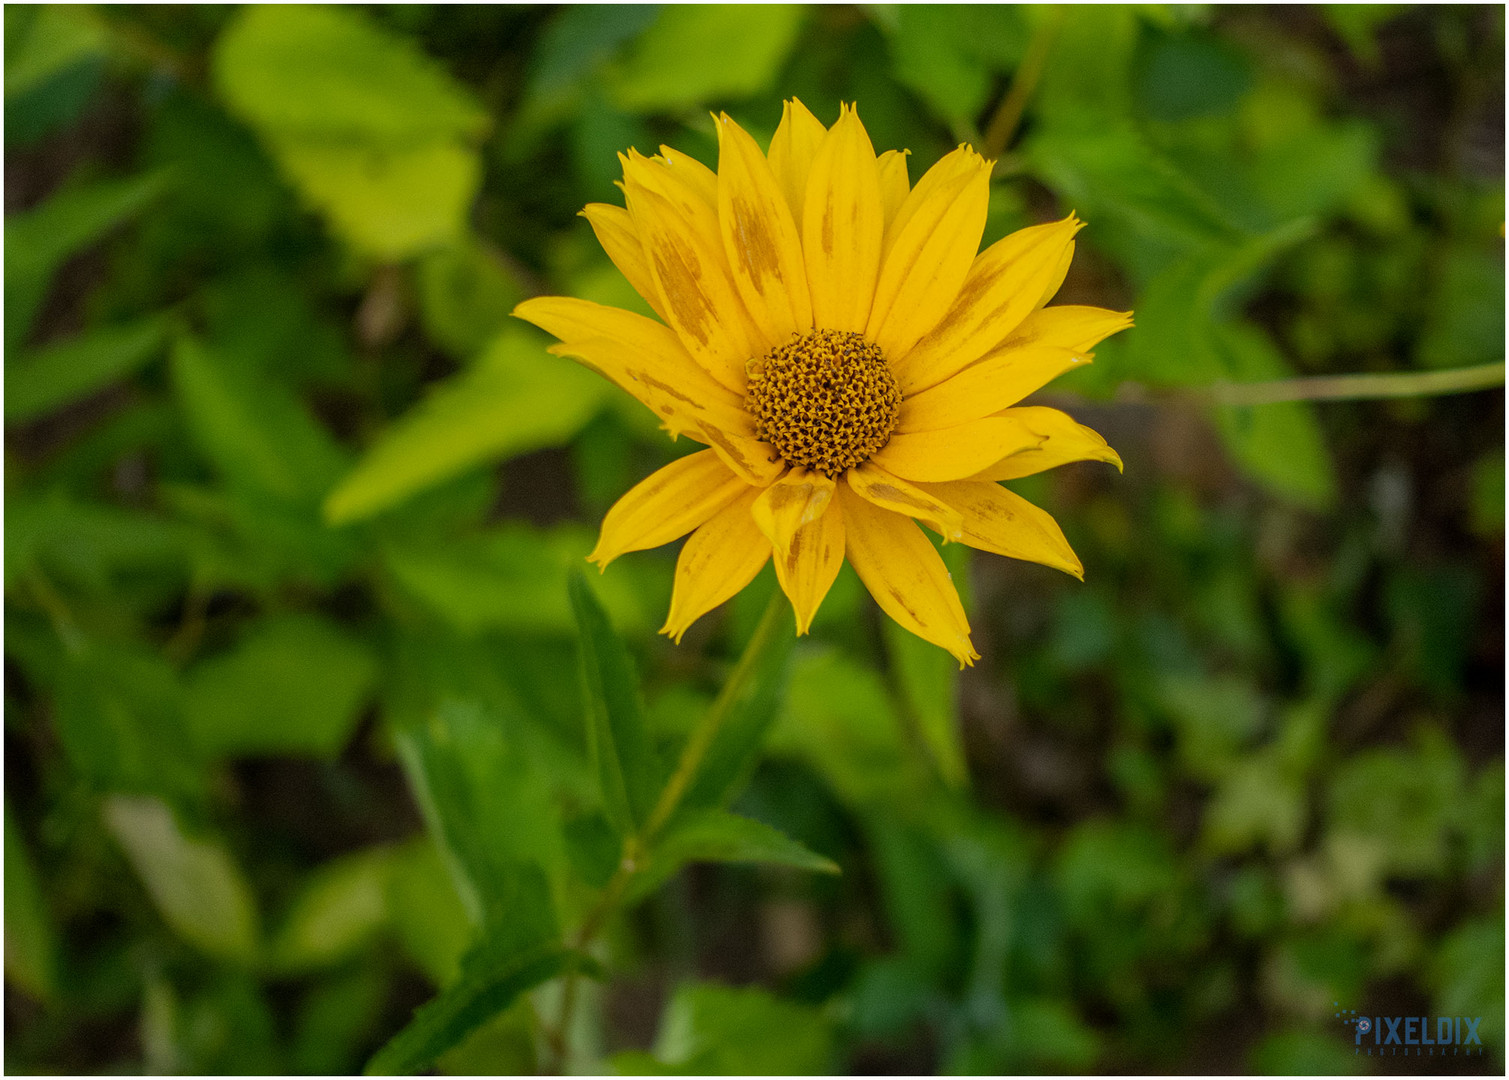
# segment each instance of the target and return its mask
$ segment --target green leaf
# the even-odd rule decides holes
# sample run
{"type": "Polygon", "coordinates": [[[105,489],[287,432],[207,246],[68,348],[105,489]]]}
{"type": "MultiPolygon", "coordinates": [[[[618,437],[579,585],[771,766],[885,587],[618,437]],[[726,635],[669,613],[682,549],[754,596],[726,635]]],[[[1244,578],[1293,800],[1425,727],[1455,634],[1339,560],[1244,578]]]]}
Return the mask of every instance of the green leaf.
{"type": "Polygon", "coordinates": [[[469,703],[449,701],[434,712],[426,723],[397,733],[398,750],[425,819],[446,860],[470,919],[477,925],[505,922],[531,943],[552,938],[556,931],[546,875],[559,875],[567,864],[555,800],[539,767],[510,736],[519,724],[469,703]]]}
{"type": "Polygon", "coordinates": [[[78,500],[56,491],[39,500],[12,495],[6,505],[5,581],[8,587],[36,565],[72,586],[101,595],[118,586],[115,577],[130,572],[186,572],[193,546],[190,533],[182,524],[159,516],[99,502],[78,500]]]}
{"type": "Polygon", "coordinates": [[[650,112],[696,106],[750,96],[770,84],[797,41],[804,13],[798,5],[708,5],[663,5],[656,21],[641,35],[620,67],[609,75],[609,88],[618,105],[631,111],[650,112]]]}
{"type": "Polygon", "coordinates": [[[949,655],[903,629],[891,619],[883,621],[887,650],[907,707],[942,779],[949,787],[960,788],[968,784],[968,776],[961,739],[957,705],[958,668],[949,655]]]}
{"type": "Polygon", "coordinates": [[[215,84],[232,111],[256,130],[306,199],[329,218],[338,233],[359,250],[384,259],[401,259],[462,236],[465,217],[480,180],[481,166],[475,145],[487,128],[488,116],[460,86],[410,42],[389,33],[352,8],[260,6],[244,8],[219,40],[214,57],[215,84]]]}
{"type": "MultiPolygon", "coordinates": [[[[675,992],[663,1015],[653,1053],[663,1072],[712,1075],[824,1075],[833,1069],[834,1041],[829,1023],[816,1008],[779,999],[761,988],[734,989],[709,983],[683,985],[675,992]]],[[[636,1057],[627,1057],[622,1064],[633,1066],[636,1057]]]]}
{"type": "Polygon", "coordinates": [[[438,987],[449,985],[459,976],[461,960],[471,943],[473,931],[465,908],[438,849],[429,837],[418,839],[394,855],[389,875],[388,905],[394,933],[404,953],[438,987]]]}
{"type": "Polygon", "coordinates": [[[725,703],[721,699],[711,707],[724,707],[727,711],[681,803],[685,809],[724,807],[747,781],[754,768],[767,732],[775,721],[786,685],[795,638],[789,618],[790,610],[780,603],[768,610],[745,651],[743,662],[752,666],[739,672],[736,695],[725,703]]]}
{"type": "Polygon", "coordinates": [[[587,740],[609,821],[624,836],[635,834],[643,827],[655,803],[661,779],[646,728],[639,684],[629,653],[614,631],[605,612],[579,569],[569,576],[568,589],[579,632],[580,668],[587,714],[587,740]]]}
{"type": "Polygon", "coordinates": [[[553,9],[552,20],[542,34],[534,54],[521,112],[526,126],[536,129],[565,115],[581,98],[597,69],[629,40],[639,34],[657,18],[659,9],[648,5],[609,4],[579,4],[553,9]]]}
{"type": "Polygon", "coordinates": [[[521,285],[493,252],[475,240],[462,242],[429,254],[419,262],[417,278],[421,318],[427,335],[457,358],[469,359],[484,348],[506,326],[512,309],[526,297],[521,285]]]}
{"type": "Polygon", "coordinates": [[[414,1074],[426,1068],[439,1056],[462,1042],[469,1034],[508,1008],[519,995],[582,964],[580,955],[557,944],[542,945],[520,951],[511,941],[486,939],[463,960],[461,977],[438,997],[416,1011],[409,1023],[371,1058],[364,1069],[367,1075],[414,1074]]]}
{"type": "Polygon", "coordinates": [[[135,642],[88,640],[66,655],[51,676],[55,696],[57,729],[70,765],[97,788],[177,795],[191,795],[203,789],[203,776],[195,767],[182,716],[182,690],[175,671],[158,652],[135,642]]]}
{"type": "Polygon", "coordinates": [[[175,342],[170,360],[174,386],[196,441],[230,485],[287,503],[312,504],[321,498],[344,466],[344,452],[285,384],[273,381],[185,335],[175,342]]]}
{"type": "Polygon", "coordinates": [[[184,832],[167,804],[156,798],[115,795],[104,800],[103,819],[167,923],[185,940],[216,956],[243,962],[251,961],[257,949],[257,915],[252,895],[243,875],[224,846],[214,839],[191,837],[184,832]]]}
{"type": "Polygon", "coordinates": [[[376,848],[332,860],[314,871],[299,892],[268,950],[270,962],[280,971],[293,972],[327,966],[343,960],[369,942],[389,919],[388,897],[395,853],[389,848],[376,848]]]}
{"type": "Polygon", "coordinates": [[[145,208],[166,190],[165,175],[155,173],[121,180],[68,187],[34,209],[5,218],[5,339],[7,352],[24,339],[60,263],[145,208]]]}
{"type": "Polygon", "coordinates": [[[339,524],[369,517],[470,467],[566,442],[588,422],[605,400],[610,384],[574,364],[543,354],[543,338],[524,329],[510,329],[499,335],[474,368],[447,381],[385,433],[327,499],[325,510],[329,521],[339,524]]]}
{"type": "Polygon", "coordinates": [[[19,43],[7,50],[4,78],[4,92],[7,99],[28,93],[71,68],[105,54],[106,38],[105,30],[92,10],[78,5],[38,5],[33,17],[22,27],[15,26],[7,19],[7,33],[19,33],[19,43]]]}
{"type": "Polygon", "coordinates": [[[687,863],[702,862],[776,865],[831,874],[841,873],[838,865],[763,822],[715,809],[694,811],[680,816],[654,844],[649,862],[635,884],[636,895],[646,895],[687,863]]]}
{"type": "Polygon", "coordinates": [[[199,752],[210,757],[256,754],[304,754],[332,758],[344,747],[377,678],[377,662],[367,647],[334,624],[313,615],[299,614],[270,618],[253,625],[243,640],[232,650],[198,664],[187,676],[186,720],[199,752]]]}
{"type": "MultiPolygon", "coordinates": [[[[594,541],[593,534],[572,522],[545,529],[518,522],[506,522],[495,528],[438,546],[428,539],[408,540],[383,546],[383,564],[397,584],[463,633],[474,634],[493,629],[565,636],[574,632],[575,623],[567,593],[567,576],[581,566],[594,541]]],[[[639,629],[648,628],[654,611],[645,593],[648,580],[630,566],[627,573],[603,578],[600,585],[605,605],[617,623],[639,629]]]]}
{"type": "Polygon", "coordinates": [[[52,1000],[57,988],[57,968],[55,935],[47,910],[35,867],[26,848],[13,811],[7,799],[4,809],[4,897],[5,909],[4,932],[5,937],[4,968],[6,980],[37,999],[52,1000]]]}
{"type": "Polygon", "coordinates": [[[769,743],[771,752],[795,756],[811,764],[842,800],[858,806],[906,807],[928,789],[928,771],[907,742],[886,687],[874,671],[833,652],[798,655],[784,706],[769,743]]]}
{"type": "MultiPolygon", "coordinates": [[[[1218,425],[1228,449],[1246,472],[1272,491],[1309,507],[1324,508],[1335,502],[1336,477],[1314,405],[1309,402],[1286,402],[1252,407],[1226,406],[1216,409],[1218,425]]],[[[1218,328],[1215,340],[1234,381],[1262,381],[1284,377],[1291,370],[1263,331],[1240,322],[1218,328]]]]}
{"type": "Polygon", "coordinates": [[[4,419],[9,423],[28,421],[94,392],[137,371],[162,353],[167,334],[167,322],[159,317],[152,317],[126,326],[88,331],[78,337],[48,347],[5,367],[4,419]]]}
{"type": "Polygon", "coordinates": [[[957,132],[971,129],[985,105],[995,76],[1019,63],[1027,47],[1029,27],[1021,9],[1003,5],[900,5],[896,10],[894,30],[888,35],[890,50],[895,59],[895,77],[922,97],[957,132]]]}

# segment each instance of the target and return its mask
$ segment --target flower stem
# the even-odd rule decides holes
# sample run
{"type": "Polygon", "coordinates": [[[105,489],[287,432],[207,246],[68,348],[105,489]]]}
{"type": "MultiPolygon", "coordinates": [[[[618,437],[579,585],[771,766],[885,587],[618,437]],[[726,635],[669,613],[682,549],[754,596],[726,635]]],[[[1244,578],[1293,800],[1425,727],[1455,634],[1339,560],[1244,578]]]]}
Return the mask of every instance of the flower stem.
{"type": "MultiPolygon", "coordinates": [[[[643,827],[636,834],[625,837],[618,867],[578,929],[572,944],[578,950],[585,950],[616,911],[636,873],[643,868],[655,839],[675,814],[697,774],[701,764],[733,707],[744,695],[752,674],[758,669],[766,651],[779,639],[781,622],[789,615],[782,591],[777,589],[739,660],[711,707],[706,711],[686,741],[675,770],[662,790],[643,827]]],[[[571,971],[564,976],[559,1020],[548,1036],[553,1059],[552,1072],[565,1073],[569,1062],[569,1033],[577,998],[577,972],[571,971]]]]}
{"type": "Polygon", "coordinates": [[[713,704],[703,716],[685,744],[676,769],[663,790],[642,832],[645,845],[649,845],[677,810],[701,763],[734,704],[742,698],[751,676],[758,668],[763,655],[779,637],[781,623],[789,611],[782,591],[777,588],[738,663],[713,704]]]}
{"type": "Polygon", "coordinates": [[[1505,384],[1505,363],[1499,362],[1457,369],[1423,372],[1345,374],[1241,384],[1222,383],[1211,386],[1206,392],[1215,403],[1225,405],[1255,405],[1308,400],[1371,400],[1461,393],[1501,386],[1505,384]]]}
{"type": "Polygon", "coordinates": [[[1048,57],[1064,16],[1060,8],[1046,12],[1031,38],[1026,53],[1013,76],[1011,84],[995,110],[984,134],[981,152],[986,158],[998,158],[1008,147],[1020,124],[1027,103],[1046,69],[1048,57]]]}

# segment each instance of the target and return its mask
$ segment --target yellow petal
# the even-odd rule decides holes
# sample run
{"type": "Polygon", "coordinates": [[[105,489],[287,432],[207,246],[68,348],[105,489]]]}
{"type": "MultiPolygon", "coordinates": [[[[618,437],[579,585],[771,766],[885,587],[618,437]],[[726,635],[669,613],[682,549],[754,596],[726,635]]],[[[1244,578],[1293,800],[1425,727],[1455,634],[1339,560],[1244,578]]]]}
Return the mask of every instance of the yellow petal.
{"type": "Polygon", "coordinates": [[[877,465],[898,476],[914,482],[937,482],[967,478],[1008,455],[1038,445],[1044,438],[1016,420],[994,416],[975,420],[955,427],[916,433],[896,433],[872,459],[877,465]]]}
{"type": "Polygon", "coordinates": [[[818,609],[841,569],[844,557],[845,535],[842,511],[835,501],[829,504],[819,516],[796,531],[784,554],[775,554],[775,564],[778,580],[793,607],[798,635],[806,634],[818,609]]]}
{"type": "Polygon", "coordinates": [[[935,188],[919,182],[898,212],[894,238],[884,256],[865,335],[879,346],[893,366],[942,319],[956,298],[978,250],[988,208],[990,163],[971,153],[958,177],[935,188]]]}
{"type": "Polygon", "coordinates": [[[800,231],[806,190],[813,160],[826,133],[826,127],[798,100],[794,98],[783,103],[783,117],[771,141],[768,158],[772,171],[788,202],[795,223],[800,231]]]}
{"type": "Polygon", "coordinates": [[[770,557],[772,547],[755,524],[750,512],[757,491],[752,489],[716,513],[694,532],[683,547],[678,559],[669,614],[660,632],[679,642],[686,629],[702,615],[730,598],[751,581],[770,557]]]}
{"type": "Polygon", "coordinates": [[[637,313],[573,298],[540,296],[517,305],[514,314],[560,339],[563,344],[550,348],[553,354],[575,357],[600,372],[656,412],[673,433],[692,433],[696,424],[707,423],[731,427],[737,432],[753,435],[753,425],[741,398],[719,383],[694,362],[672,330],[637,313]]]}
{"type": "Polygon", "coordinates": [[[785,468],[784,462],[771,444],[755,437],[752,432],[709,423],[702,425],[698,431],[689,433],[693,437],[711,446],[734,473],[751,484],[762,488],[774,482],[785,468]]]}
{"type": "Polygon", "coordinates": [[[703,442],[711,442],[704,436],[707,430],[731,431],[734,436],[754,438],[753,421],[732,394],[693,365],[694,374],[685,371],[678,377],[668,377],[654,366],[655,357],[605,337],[553,344],[547,351],[554,355],[574,358],[603,375],[656,413],[665,428],[674,435],[687,434],[703,442]]]}
{"type": "Polygon", "coordinates": [[[897,209],[894,218],[888,220],[884,251],[888,253],[900,232],[909,222],[912,216],[945,188],[972,175],[978,167],[979,159],[970,147],[963,144],[943,157],[925,172],[897,209]]]}
{"type": "Polygon", "coordinates": [[[660,160],[690,187],[697,191],[702,200],[710,207],[716,208],[718,199],[718,175],[700,161],[662,143],[660,147],[660,160]]]}
{"type": "Polygon", "coordinates": [[[755,501],[752,512],[757,525],[770,541],[778,557],[788,553],[792,537],[799,529],[820,517],[831,500],[835,485],[832,479],[803,467],[795,467],[779,480],[768,487],[755,501]]]}
{"type": "Polygon", "coordinates": [[[1132,313],[1079,305],[1060,305],[1039,309],[1028,316],[1002,344],[1003,348],[1042,344],[1082,352],[1087,351],[1106,338],[1132,325],[1132,313]]]}
{"type": "Polygon", "coordinates": [[[625,182],[626,201],[642,243],[665,317],[695,360],[723,384],[741,394],[747,384],[744,362],[765,352],[769,344],[752,323],[734,285],[724,255],[716,210],[702,203],[699,195],[662,165],[630,155],[625,182]]]}
{"type": "Polygon", "coordinates": [[[801,241],[786,200],[763,153],[751,137],[724,113],[718,121],[720,151],[719,162],[718,209],[723,243],[736,287],[750,314],[771,341],[782,341],[812,328],[812,313],[801,241]]]}
{"type": "Polygon", "coordinates": [[[1010,454],[971,476],[972,480],[1007,480],[1030,475],[1071,462],[1091,460],[1113,463],[1120,471],[1123,467],[1120,457],[1097,432],[1076,422],[1061,411],[1044,407],[1021,407],[1005,410],[1000,418],[1012,420],[1041,437],[1039,446],[1010,454]]]}
{"type": "Polygon", "coordinates": [[[1040,309],[1047,305],[1057,293],[1066,278],[1071,265],[1075,251],[1075,243],[1071,240],[1060,257],[1059,265],[1051,275],[1042,295],[1035,306],[1035,310],[1040,309]]]}
{"type": "Polygon", "coordinates": [[[884,217],[887,227],[895,219],[900,208],[905,202],[910,190],[906,160],[909,150],[891,150],[883,153],[877,158],[877,167],[884,217]]]}
{"type": "Polygon", "coordinates": [[[531,323],[564,342],[601,338],[619,340],[631,348],[674,357],[676,361],[695,368],[695,364],[674,333],[660,323],[634,312],[577,298],[545,296],[529,299],[516,306],[512,315],[531,323]]]}
{"type": "Polygon", "coordinates": [[[734,475],[711,449],[689,454],[656,471],[621,497],[604,517],[598,542],[588,559],[603,568],[623,553],[657,547],[673,541],[703,524],[715,513],[751,490],[749,485],[734,475]]]}
{"type": "Polygon", "coordinates": [[[849,487],[864,499],[884,509],[921,520],[941,535],[945,541],[961,539],[963,523],[957,511],[925,490],[894,475],[870,461],[847,471],[846,478],[849,487]]]}
{"type": "Polygon", "coordinates": [[[897,422],[898,432],[916,432],[955,426],[1008,408],[1070,369],[1088,364],[1094,354],[1039,344],[1023,347],[1003,346],[939,384],[903,400],[897,422]]]}
{"type": "Polygon", "coordinates": [[[887,357],[904,393],[911,394],[939,383],[1003,342],[1035,308],[1059,268],[1064,253],[1081,223],[1071,216],[1062,221],[1020,230],[1006,237],[975,257],[962,285],[944,317],[906,354],[887,352],[887,357]]]}
{"type": "Polygon", "coordinates": [[[659,295],[654,283],[638,234],[627,210],[610,204],[595,203],[587,205],[580,213],[589,221],[601,246],[629,283],[660,317],[664,318],[659,295]]]}
{"type": "Polygon", "coordinates": [[[1009,557],[1041,563],[1083,579],[1083,567],[1053,517],[1020,496],[994,483],[963,481],[926,485],[929,492],[957,509],[963,520],[963,542],[973,547],[1009,557]]]}
{"type": "Polygon", "coordinates": [[[838,503],[843,513],[846,553],[857,574],[883,611],[907,630],[949,651],[959,660],[961,668],[979,657],[971,645],[969,623],[944,562],[920,528],[910,519],[875,506],[846,488],[840,488],[838,503]]]}
{"type": "Polygon", "coordinates": [[[802,237],[815,324],[823,329],[863,332],[869,318],[879,266],[885,225],[874,148],[854,108],[845,106],[836,125],[826,135],[813,161],[802,220],[802,237]]]}

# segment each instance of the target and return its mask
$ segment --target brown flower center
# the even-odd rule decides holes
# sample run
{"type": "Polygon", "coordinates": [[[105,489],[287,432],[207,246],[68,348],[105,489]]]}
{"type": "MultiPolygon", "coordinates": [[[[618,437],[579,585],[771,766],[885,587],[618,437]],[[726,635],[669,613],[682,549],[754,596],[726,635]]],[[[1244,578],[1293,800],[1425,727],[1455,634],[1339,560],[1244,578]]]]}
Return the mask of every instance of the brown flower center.
{"type": "Polygon", "coordinates": [[[756,419],[759,436],[772,444],[788,464],[804,466],[832,477],[864,462],[886,444],[895,428],[902,396],[879,348],[856,333],[818,329],[776,347],[762,359],[751,363],[746,407],[756,419]]]}

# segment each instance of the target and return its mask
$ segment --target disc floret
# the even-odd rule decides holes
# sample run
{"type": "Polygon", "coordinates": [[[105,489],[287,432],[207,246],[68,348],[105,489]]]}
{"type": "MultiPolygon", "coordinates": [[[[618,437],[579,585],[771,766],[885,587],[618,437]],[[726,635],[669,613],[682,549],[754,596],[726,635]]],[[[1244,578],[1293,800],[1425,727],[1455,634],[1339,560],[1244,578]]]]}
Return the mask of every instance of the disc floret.
{"type": "Polygon", "coordinates": [[[887,443],[895,427],[903,395],[879,348],[856,332],[817,330],[791,339],[751,365],[746,405],[756,420],[758,435],[772,444],[789,466],[804,466],[832,478],[867,460],[887,443]]]}

